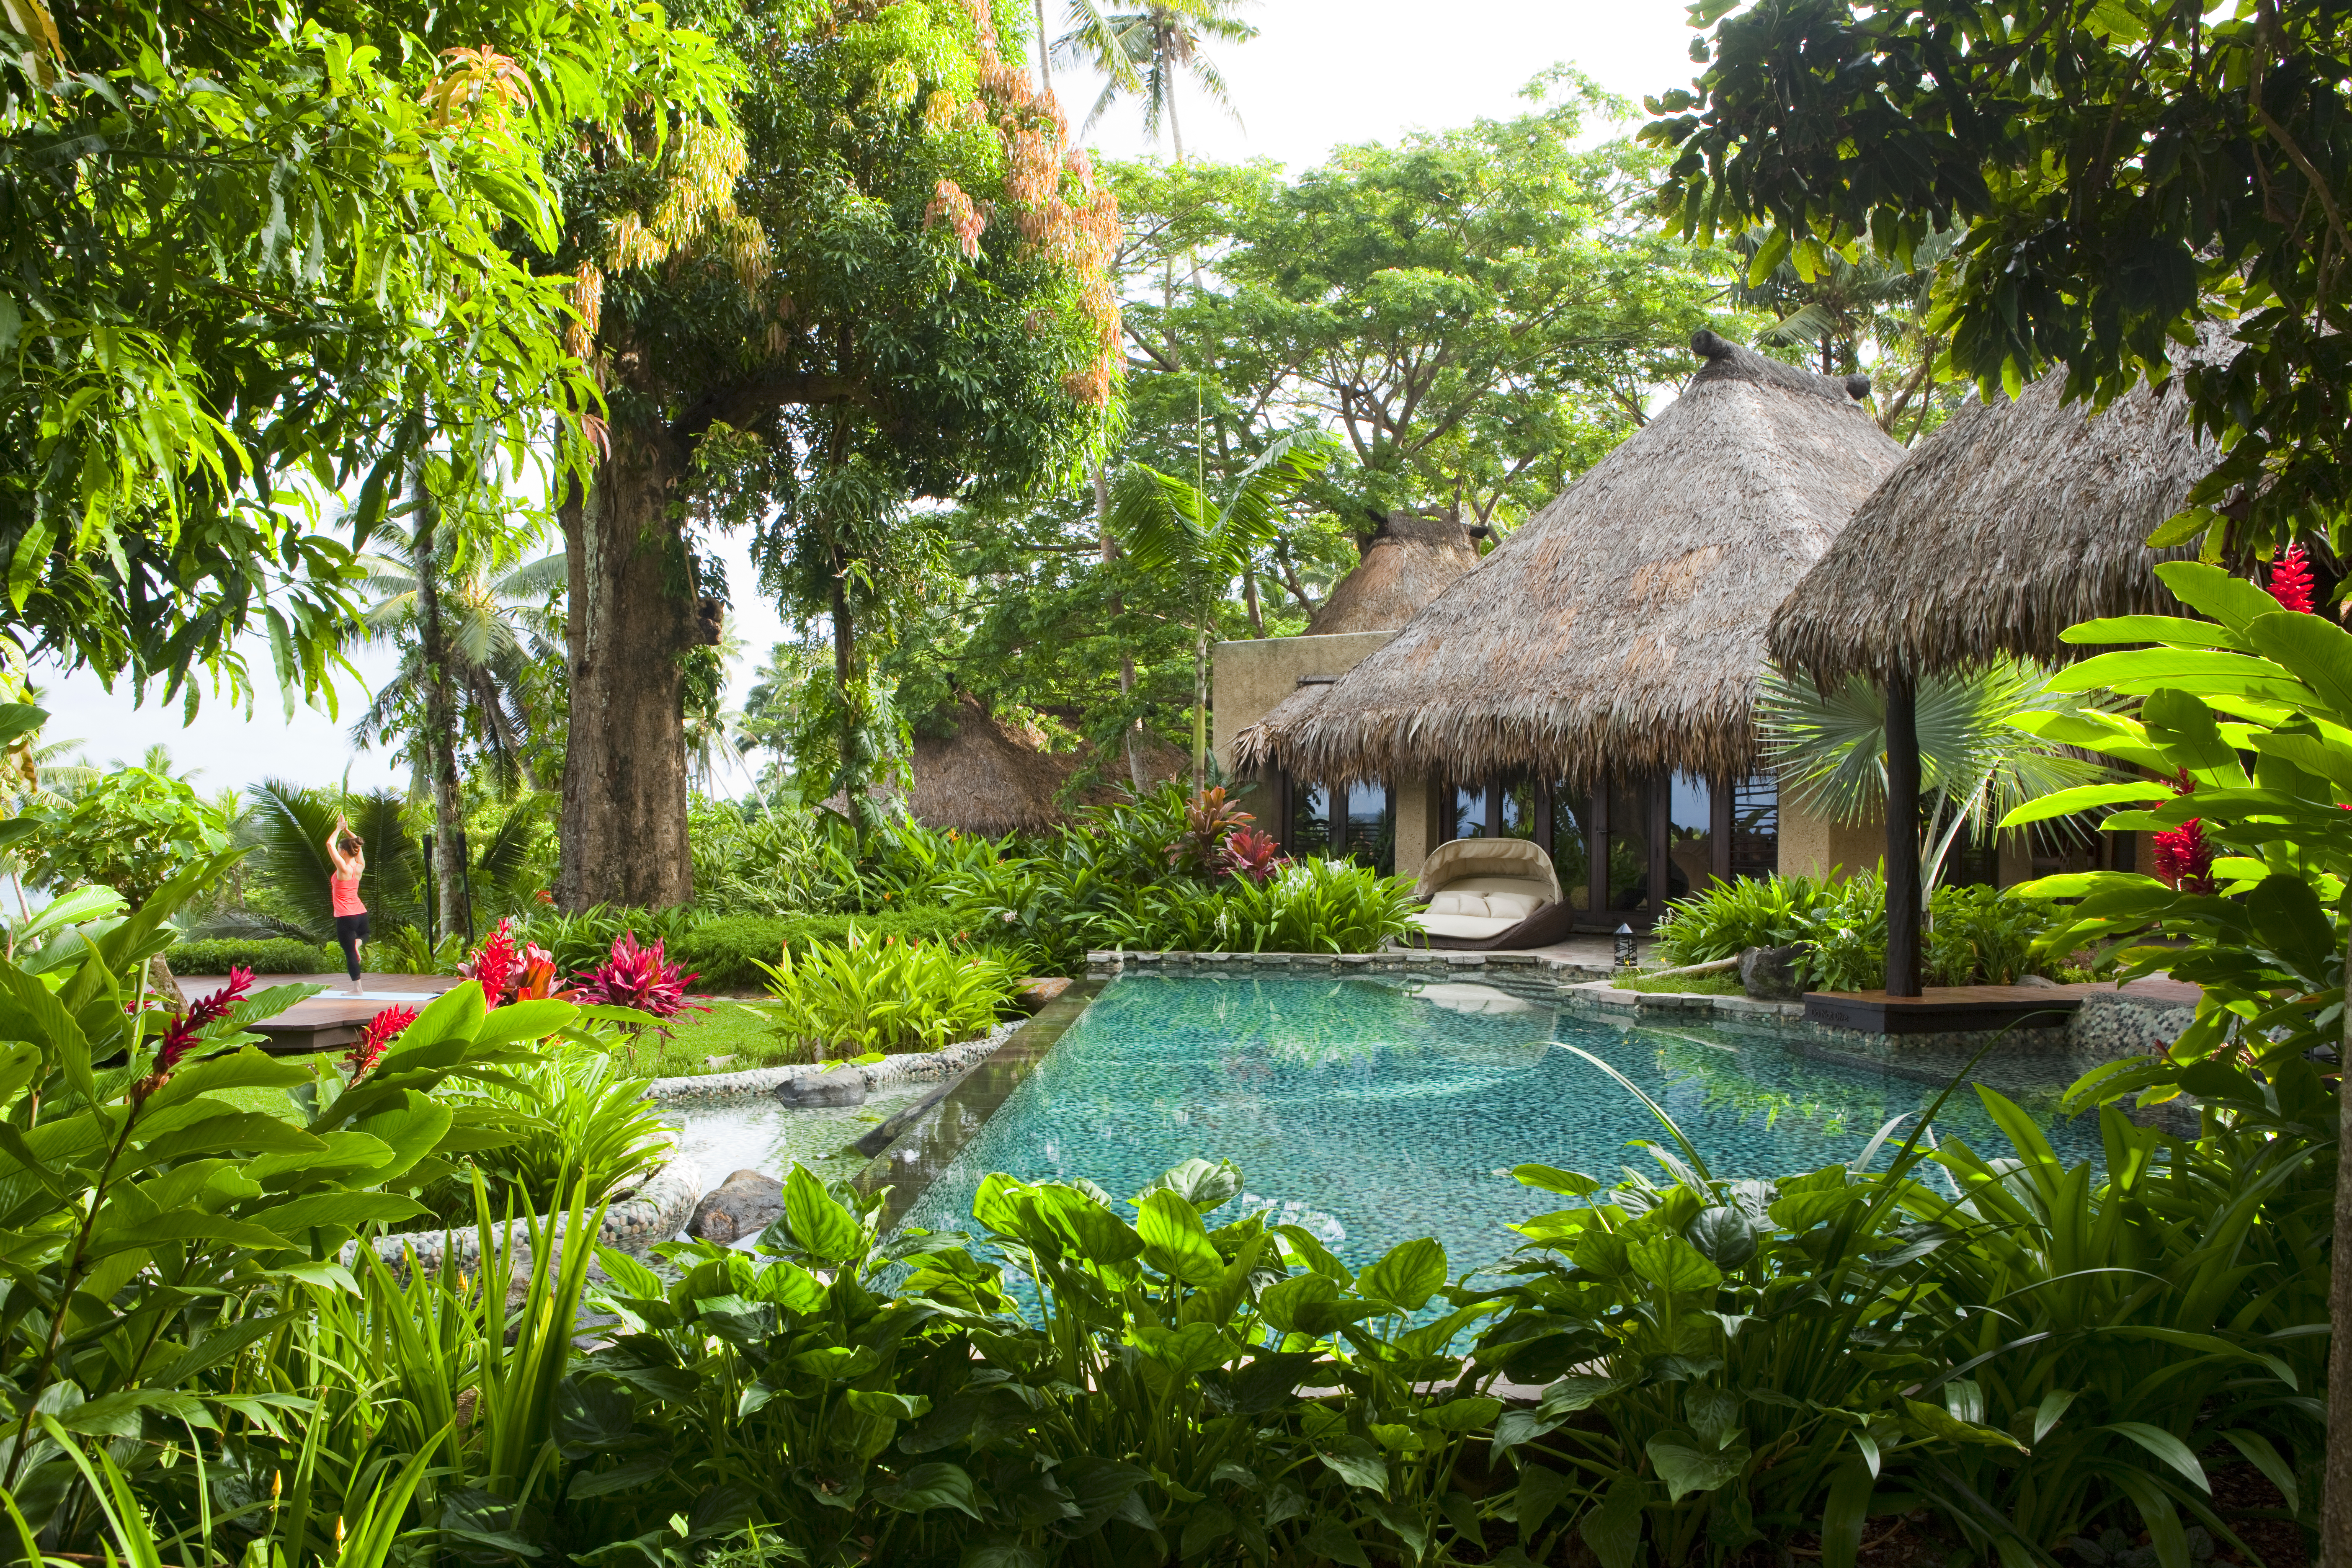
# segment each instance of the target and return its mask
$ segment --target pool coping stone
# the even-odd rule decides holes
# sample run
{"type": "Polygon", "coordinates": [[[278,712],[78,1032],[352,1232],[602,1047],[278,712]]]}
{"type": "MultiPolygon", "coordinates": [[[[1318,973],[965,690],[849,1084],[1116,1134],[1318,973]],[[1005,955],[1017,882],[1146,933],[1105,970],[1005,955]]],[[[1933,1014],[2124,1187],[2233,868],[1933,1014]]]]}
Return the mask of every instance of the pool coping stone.
{"type": "Polygon", "coordinates": [[[850,1179],[855,1188],[867,1194],[888,1188],[881,1228],[894,1227],[1105,989],[1105,978],[1078,979],[982,1059],[937,1103],[923,1112],[903,1133],[850,1179]]]}

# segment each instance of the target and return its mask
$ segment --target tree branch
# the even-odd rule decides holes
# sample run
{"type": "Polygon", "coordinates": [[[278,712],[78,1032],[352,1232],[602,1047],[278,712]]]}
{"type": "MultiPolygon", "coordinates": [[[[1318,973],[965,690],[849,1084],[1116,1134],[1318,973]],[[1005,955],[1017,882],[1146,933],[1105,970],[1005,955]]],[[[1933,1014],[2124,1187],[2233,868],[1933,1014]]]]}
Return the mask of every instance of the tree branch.
{"type": "Polygon", "coordinates": [[[782,405],[848,402],[863,395],[858,383],[835,375],[763,371],[719,387],[686,412],[670,428],[671,437],[688,447],[717,423],[739,428],[746,427],[765,414],[782,405]]]}

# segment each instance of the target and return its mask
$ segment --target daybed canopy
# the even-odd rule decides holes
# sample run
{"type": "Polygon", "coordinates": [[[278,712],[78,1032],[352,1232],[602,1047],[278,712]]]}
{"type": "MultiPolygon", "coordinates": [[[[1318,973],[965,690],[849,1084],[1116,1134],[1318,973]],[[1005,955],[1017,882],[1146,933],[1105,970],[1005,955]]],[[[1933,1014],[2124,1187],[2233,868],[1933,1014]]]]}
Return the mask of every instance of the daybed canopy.
{"type": "Polygon", "coordinates": [[[1419,613],[1391,642],[1349,671],[1318,700],[1286,704],[1236,740],[1240,765],[1279,764],[1297,777],[1334,781],[1436,773],[1468,776],[1521,768],[1582,779],[1665,767],[1712,774],[1746,771],[1755,756],[1750,714],[1770,613],[1902,453],[1855,400],[1868,388],[1792,367],[1701,331],[1693,345],[1706,361],[1679,397],[1419,613]]]}

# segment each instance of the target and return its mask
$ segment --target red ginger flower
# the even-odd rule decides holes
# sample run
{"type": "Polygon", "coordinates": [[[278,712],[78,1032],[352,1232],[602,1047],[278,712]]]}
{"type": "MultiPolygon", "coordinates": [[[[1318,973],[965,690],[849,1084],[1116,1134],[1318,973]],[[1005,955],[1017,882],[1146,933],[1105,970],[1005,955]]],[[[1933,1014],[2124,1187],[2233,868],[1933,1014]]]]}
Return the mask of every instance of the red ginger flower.
{"type": "Polygon", "coordinates": [[[459,965],[459,973],[480,984],[488,1008],[501,1006],[508,988],[523,963],[512,930],[511,918],[501,919],[471,962],[459,965]]]}
{"type": "MultiPolygon", "coordinates": [[[[2190,818],[2176,829],[2158,832],[2154,837],[2155,874],[2181,891],[2208,897],[2217,892],[2217,885],[2210,873],[2214,857],[2213,846],[2205,838],[2200,819],[2190,818]]],[[[2181,789],[2185,795],[2193,785],[2181,789]]]]}
{"type": "Polygon", "coordinates": [[[681,966],[666,959],[663,942],[658,938],[649,948],[639,945],[632,930],[616,938],[604,963],[576,976],[572,999],[584,1004],[627,1006],[666,1020],[684,1011],[711,1011],[709,1003],[686,996],[684,987],[699,974],[681,973],[681,966]]]}
{"type": "Polygon", "coordinates": [[[346,1057],[350,1080],[355,1083],[375,1066],[392,1041],[418,1018],[416,1008],[395,1005],[381,1010],[369,1020],[361,1039],[353,1044],[346,1057]]]}
{"type": "Polygon", "coordinates": [[[142,1100],[158,1089],[197,1042],[204,1030],[228,1015],[253,987],[254,976],[249,968],[233,967],[225,985],[190,1005],[184,1013],[169,1018],[151,1074],[135,1087],[135,1095],[142,1100]]]}
{"type": "Polygon", "coordinates": [[[2284,610],[2299,613],[2312,613],[2314,603],[2315,583],[2306,551],[2302,544],[2296,542],[2283,552],[2270,574],[2267,590],[2284,610]]]}
{"type": "Polygon", "coordinates": [[[1244,877],[1254,883],[1262,885],[1276,874],[1286,862],[1280,853],[1278,843],[1271,836],[1248,827],[1235,829],[1225,842],[1223,851],[1223,868],[1231,874],[1244,877]]]}

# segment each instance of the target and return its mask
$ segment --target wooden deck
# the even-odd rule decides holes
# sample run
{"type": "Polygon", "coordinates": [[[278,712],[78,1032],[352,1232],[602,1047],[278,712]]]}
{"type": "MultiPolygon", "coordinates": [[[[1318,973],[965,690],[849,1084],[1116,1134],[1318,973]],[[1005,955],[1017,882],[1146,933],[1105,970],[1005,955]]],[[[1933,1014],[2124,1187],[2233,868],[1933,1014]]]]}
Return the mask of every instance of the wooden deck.
{"type": "MultiPolygon", "coordinates": [[[[320,984],[331,989],[251,1027],[264,1037],[263,1048],[275,1055],[343,1050],[360,1038],[366,1022],[387,1005],[418,1006],[463,983],[453,976],[362,973],[362,995],[353,997],[347,974],[257,974],[256,989],[291,984],[320,984]]],[[[192,1003],[226,984],[224,976],[181,976],[181,989],[192,1003]]]]}
{"type": "MultiPolygon", "coordinates": [[[[2085,995],[2114,993],[2118,989],[2107,983],[2053,986],[1995,985],[1927,987],[1919,997],[1895,997],[1882,990],[1808,993],[1804,998],[1806,1021],[1874,1034],[1898,1036],[1952,1031],[1998,1030],[2004,1027],[2058,1028],[2064,1026],[2085,995]]],[[[2201,993],[2197,985],[2163,979],[2147,979],[2122,987],[2123,994],[2152,1001],[2193,1005],[2201,993]]]]}

